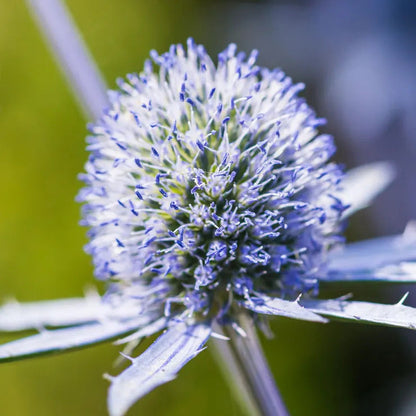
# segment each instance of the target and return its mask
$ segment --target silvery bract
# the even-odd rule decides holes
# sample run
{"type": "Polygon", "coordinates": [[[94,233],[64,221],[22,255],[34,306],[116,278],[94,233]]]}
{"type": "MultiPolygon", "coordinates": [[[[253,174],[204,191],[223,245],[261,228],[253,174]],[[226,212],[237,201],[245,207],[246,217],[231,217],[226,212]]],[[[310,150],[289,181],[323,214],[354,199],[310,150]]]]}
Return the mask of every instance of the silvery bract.
{"type": "Polygon", "coordinates": [[[138,338],[167,330],[120,375],[111,379],[109,409],[112,416],[122,415],[137,400],[155,387],[172,379],[184,364],[200,352],[212,332],[212,325],[229,325],[244,336],[239,324],[241,314],[249,314],[258,324],[268,314],[325,323],[329,317],[415,328],[416,310],[402,305],[385,305],[339,299],[322,301],[317,298],[320,281],[415,281],[414,233],[343,246],[342,233],[346,217],[369,203],[392,178],[392,168],[382,163],[360,168],[344,176],[339,166],[329,161],[335,150],[332,137],[318,133],[317,127],[323,123],[297,94],[304,86],[294,83],[281,70],[269,70],[256,65],[256,51],[247,57],[232,44],[213,62],[202,47],[189,39],[187,49],[177,44],[162,56],[153,51],[142,73],[129,75],[119,82],[119,90],[110,93],[111,106],[91,128],[88,144],[90,155],[82,180],[87,184],[78,197],[83,203],[83,224],[90,228],[87,252],[92,255],[97,278],[108,282],[105,296],[27,304],[6,304],[0,311],[0,328],[6,331],[43,327],[62,327],[0,346],[0,358],[4,361],[85,346],[109,339],[118,339],[118,343],[134,343],[138,338]]]}

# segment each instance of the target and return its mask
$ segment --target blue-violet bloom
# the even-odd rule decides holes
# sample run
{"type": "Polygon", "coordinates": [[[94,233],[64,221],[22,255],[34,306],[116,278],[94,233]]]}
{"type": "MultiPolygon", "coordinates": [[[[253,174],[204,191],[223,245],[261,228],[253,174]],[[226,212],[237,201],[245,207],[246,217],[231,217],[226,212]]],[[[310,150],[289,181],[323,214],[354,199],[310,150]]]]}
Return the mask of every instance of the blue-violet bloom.
{"type": "Polygon", "coordinates": [[[344,245],[344,220],[355,211],[366,206],[392,179],[392,170],[388,164],[380,163],[357,169],[345,175],[338,165],[330,161],[335,149],[332,137],[318,132],[317,127],[324,123],[298,95],[304,85],[295,83],[280,70],[270,70],[256,65],[256,50],[247,56],[230,44],[213,63],[203,47],[189,40],[186,49],[177,44],[161,56],[153,51],[142,72],[118,81],[119,90],[110,92],[111,105],[97,122],[90,126],[91,134],[88,138],[89,159],[82,179],[86,185],[77,198],[83,203],[83,224],[90,228],[87,250],[93,257],[96,277],[108,284],[104,296],[26,304],[5,304],[0,311],[0,329],[7,331],[44,327],[52,328],[35,335],[0,346],[0,360],[5,361],[85,346],[114,338],[121,344],[135,343],[139,339],[165,330],[147,350],[119,375],[111,378],[108,403],[111,416],[123,415],[134,402],[157,386],[172,379],[189,360],[199,353],[213,332],[213,326],[229,326],[244,337],[239,317],[244,314],[260,325],[268,314],[324,323],[329,317],[415,328],[416,310],[399,304],[386,305],[341,299],[327,300],[318,299],[319,282],[366,281],[416,281],[414,233],[344,245]]]}

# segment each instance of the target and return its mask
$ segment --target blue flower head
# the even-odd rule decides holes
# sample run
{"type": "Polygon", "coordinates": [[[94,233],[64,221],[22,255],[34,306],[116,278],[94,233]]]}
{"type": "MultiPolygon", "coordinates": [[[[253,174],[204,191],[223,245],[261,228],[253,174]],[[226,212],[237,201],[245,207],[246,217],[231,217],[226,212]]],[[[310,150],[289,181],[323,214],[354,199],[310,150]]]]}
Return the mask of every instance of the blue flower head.
{"type": "MultiPolygon", "coordinates": [[[[316,127],[323,123],[297,94],[304,86],[294,83],[280,70],[271,71],[256,65],[256,50],[247,57],[232,44],[220,54],[216,66],[201,45],[197,45],[190,39],[186,50],[180,45],[174,45],[162,56],[153,51],[142,75],[133,74],[118,82],[120,90],[112,94],[112,105],[98,123],[91,127],[88,149],[91,153],[83,179],[87,185],[78,196],[84,204],[84,224],[91,228],[87,251],[93,256],[97,278],[111,281],[121,291],[136,293],[146,288],[145,304],[151,303],[166,317],[186,315],[195,319],[215,318],[232,320],[237,310],[262,295],[294,300],[301,293],[317,290],[317,275],[324,273],[327,250],[340,242],[341,216],[345,206],[335,197],[342,174],[338,166],[328,160],[336,150],[331,136],[318,134],[316,127]]],[[[138,311],[144,301],[137,297],[138,311]]]]}
{"type": "Polygon", "coordinates": [[[175,44],[163,56],[153,52],[142,73],[128,75],[126,80],[119,80],[119,90],[110,93],[111,105],[92,127],[88,142],[89,159],[82,179],[86,185],[77,198],[83,203],[83,224],[89,227],[89,242],[86,248],[93,258],[97,278],[108,282],[104,297],[50,301],[39,304],[5,305],[0,309],[0,329],[10,331],[46,326],[58,328],[0,346],[0,360],[4,361],[84,346],[110,339],[118,339],[118,343],[134,343],[142,337],[166,330],[142,355],[131,359],[132,365],[110,381],[109,408],[111,416],[121,416],[134,402],[157,386],[172,379],[189,360],[199,353],[216,326],[231,328],[244,337],[240,324],[242,315],[260,323],[263,315],[276,315],[326,323],[323,316],[416,328],[415,309],[401,305],[386,305],[340,299],[330,300],[317,299],[319,281],[415,281],[414,231],[396,236],[343,246],[342,230],[345,218],[368,203],[392,179],[390,166],[380,163],[357,169],[344,176],[339,166],[329,161],[335,150],[332,137],[318,133],[317,127],[323,123],[298,95],[304,85],[294,84],[281,70],[269,70],[256,65],[256,50],[247,57],[232,44],[213,62],[201,46],[188,39],[187,49],[175,44]]]}

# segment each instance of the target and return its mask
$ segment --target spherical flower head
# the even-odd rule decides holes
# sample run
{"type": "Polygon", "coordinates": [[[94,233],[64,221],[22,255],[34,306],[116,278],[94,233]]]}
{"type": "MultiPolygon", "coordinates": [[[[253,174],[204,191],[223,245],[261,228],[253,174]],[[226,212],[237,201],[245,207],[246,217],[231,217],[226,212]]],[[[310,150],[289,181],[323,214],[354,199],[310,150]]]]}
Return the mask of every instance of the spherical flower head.
{"type": "Polygon", "coordinates": [[[218,56],[218,63],[214,64],[203,48],[189,39],[186,52],[181,44],[173,46],[163,56],[153,52],[142,73],[127,75],[127,81],[119,80],[119,90],[111,94],[112,106],[91,129],[93,135],[88,138],[90,155],[83,178],[87,186],[80,192],[79,199],[84,202],[84,223],[91,228],[87,251],[93,255],[96,277],[113,282],[109,289],[136,300],[139,308],[156,308],[166,315],[185,313],[195,316],[230,317],[236,304],[258,294],[293,300],[301,293],[316,290],[318,276],[325,272],[326,251],[340,240],[340,216],[345,206],[334,196],[342,175],[338,165],[328,162],[335,149],[332,138],[327,135],[319,135],[316,128],[323,123],[297,94],[304,86],[294,83],[280,70],[269,70],[255,65],[256,50],[247,57],[232,44],[218,56]]]}

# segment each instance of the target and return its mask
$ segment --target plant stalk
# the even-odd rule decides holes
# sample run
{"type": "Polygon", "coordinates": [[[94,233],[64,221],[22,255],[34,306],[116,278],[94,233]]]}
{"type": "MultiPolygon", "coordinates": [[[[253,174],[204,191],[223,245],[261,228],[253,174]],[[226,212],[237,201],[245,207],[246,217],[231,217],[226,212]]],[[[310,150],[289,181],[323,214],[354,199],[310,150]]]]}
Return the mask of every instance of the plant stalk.
{"type": "Polygon", "coordinates": [[[97,119],[102,113],[103,109],[108,106],[108,101],[106,91],[106,85],[68,11],[64,4],[59,0],[27,0],[28,6],[44,35],[46,41],[53,53],[58,65],[64,74],[72,90],[74,96],[80,105],[87,119],[92,120],[97,119]]]}
{"type": "Polygon", "coordinates": [[[252,416],[289,416],[288,412],[277,387],[266,360],[251,317],[244,313],[240,313],[239,327],[245,332],[246,336],[237,333],[231,326],[215,327],[214,331],[228,337],[229,341],[214,339],[215,350],[220,359],[222,365],[221,368],[227,372],[227,377],[234,391],[237,395],[239,402],[248,415],[252,416]]]}

